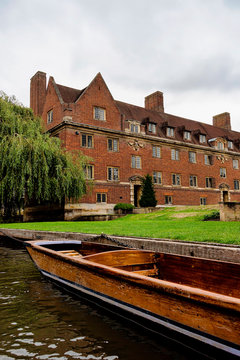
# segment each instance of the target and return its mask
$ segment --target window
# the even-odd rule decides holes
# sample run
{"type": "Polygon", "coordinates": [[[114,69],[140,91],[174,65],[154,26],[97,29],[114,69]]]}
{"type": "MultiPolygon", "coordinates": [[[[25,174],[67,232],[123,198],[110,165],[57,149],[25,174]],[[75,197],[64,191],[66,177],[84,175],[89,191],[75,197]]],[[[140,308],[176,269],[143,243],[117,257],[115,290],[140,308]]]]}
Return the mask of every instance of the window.
{"type": "Polygon", "coordinates": [[[238,169],[239,168],[239,164],[237,159],[233,159],[233,169],[238,169]]]}
{"type": "Polygon", "coordinates": [[[179,158],[179,150],[175,149],[171,149],[171,159],[174,160],[179,160],[180,156],[179,158]]]}
{"type": "Polygon", "coordinates": [[[158,146],[152,146],[152,156],[155,157],[160,158],[160,147],[158,146]]]}
{"type": "Polygon", "coordinates": [[[148,131],[154,133],[156,133],[156,124],[150,123],[148,125],[148,131]]]}
{"type": "Polygon", "coordinates": [[[220,177],[225,178],[226,178],[226,168],[220,168],[220,177]]]}
{"type": "Polygon", "coordinates": [[[130,122],[129,125],[130,127],[130,131],[134,133],[139,133],[140,132],[140,128],[139,124],[132,122],[130,122]]]}
{"type": "Polygon", "coordinates": [[[162,184],[162,173],[160,172],[154,171],[153,174],[153,183],[156,184],[162,184]]]}
{"type": "Polygon", "coordinates": [[[200,197],[200,205],[206,205],[206,197],[200,197]]]}
{"type": "Polygon", "coordinates": [[[212,165],[213,164],[213,160],[211,155],[204,155],[204,163],[207,165],[212,165]]]}
{"type": "Polygon", "coordinates": [[[176,186],[180,186],[181,184],[181,178],[180,174],[172,174],[172,185],[176,186]]]}
{"type": "Polygon", "coordinates": [[[108,149],[109,151],[118,152],[118,139],[108,139],[108,149]]]}
{"type": "Polygon", "coordinates": [[[98,107],[94,107],[94,119],[97,120],[104,120],[102,121],[106,120],[106,110],[104,108],[98,107]]]}
{"type": "Polygon", "coordinates": [[[209,188],[213,188],[214,186],[214,179],[210,177],[206,177],[205,181],[206,179],[206,187],[209,188]]]}
{"type": "Polygon", "coordinates": [[[107,177],[109,181],[118,181],[119,179],[119,168],[115,167],[108,167],[108,177],[107,177]]]}
{"type": "Polygon", "coordinates": [[[107,195],[104,193],[97,193],[96,196],[96,202],[99,203],[106,203],[107,201],[107,195]]]}
{"type": "Polygon", "coordinates": [[[191,175],[190,174],[189,181],[190,187],[197,187],[197,176],[191,175]]]}
{"type": "Polygon", "coordinates": [[[183,136],[185,140],[191,140],[191,132],[189,131],[184,131],[184,136],[183,136]]]}
{"type": "Polygon", "coordinates": [[[224,150],[224,143],[222,142],[218,142],[217,145],[217,149],[220,150],[224,150]]]}
{"type": "Polygon", "coordinates": [[[139,156],[132,156],[131,161],[131,167],[134,168],[141,169],[141,157],[139,156]]]}
{"type": "Polygon", "coordinates": [[[170,137],[174,137],[174,128],[170,127],[167,127],[166,131],[166,135],[170,137]]]}
{"type": "Polygon", "coordinates": [[[83,170],[84,170],[85,176],[86,179],[90,180],[94,178],[94,166],[92,165],[86,165],[83,170]]]}
{"type": "Polygon", "coordinates": [[[189,155],[189,162],[194,163],[196,163],[196,153],[195,152],[191,152],[190,150],[189,155]]]}
{"type": "Polygon", "coordinates": [[[205,143],[206,141],[206,135],[200,134],[199,137],[199,142],[201,143],[205,143]]]}
{"type": "Polygon", "coordinates": [[[172,203],[172,196],[166,195],[165,196],[165,204],[171,205],[172,203]]]}
{"type": "Polygon", "coordinates": [[[233,149],[233,142],[232,141],[228,141],[228,149],[233,149]]]}
{"type": "Polygon", "coordinates": [[[47,112],[47,122],[48,124],[53,122],[53,110],[51,110],[47,112]]]}
{"type": "Polygon", "coordinates": [[[238,180],[234,180],[234,190],[239,190],[240,188],[240,181],[238,180]]]}
{"type": "Polygon", "coordinates": [[[82,147],[91,148],[93,147],[93,137],[92,135],[82,134],[82,147]]]}

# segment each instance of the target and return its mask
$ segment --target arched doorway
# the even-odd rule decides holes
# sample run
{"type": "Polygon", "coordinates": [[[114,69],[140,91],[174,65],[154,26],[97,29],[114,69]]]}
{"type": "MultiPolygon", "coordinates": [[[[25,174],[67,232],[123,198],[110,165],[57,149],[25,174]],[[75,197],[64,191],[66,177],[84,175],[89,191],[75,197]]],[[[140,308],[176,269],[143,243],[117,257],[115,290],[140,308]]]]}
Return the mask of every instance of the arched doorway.
{"type": "Polygon", "coordinates": [[[229,187],[230,186],[224,183],[223,183],[219,185],[219,188],[221,192],[221,195],[220,202],[229,202],[230,200],[229,187]]]}
{"type": "Polygon", "coordinates": [[[141,197],[142,189],[142,177],[136,175],[129,178],[130,186],[130,201],[135,207],[139,207],[139,201],[141,197]]]}

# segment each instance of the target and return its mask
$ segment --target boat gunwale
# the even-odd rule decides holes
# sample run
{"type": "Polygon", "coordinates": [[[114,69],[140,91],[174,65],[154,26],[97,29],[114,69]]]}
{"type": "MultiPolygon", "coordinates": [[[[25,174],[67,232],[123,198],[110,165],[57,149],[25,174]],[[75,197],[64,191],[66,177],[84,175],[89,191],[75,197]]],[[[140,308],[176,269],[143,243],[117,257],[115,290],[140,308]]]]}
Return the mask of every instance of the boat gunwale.
{"type": "MultiPolygon", "coordinates": [[[[174,296],[187,298],[189,300],[203,303],[240,312],[240,299],[238,298],[205,290],[200,288],[194,287],[165,280],[152,278],[144,275],[125,270],[95,262],[84,258],[84,256],[77,259],[51,249],[39,245],[40,241],[35,240],[26,242],[26,245],[31,247],[37,251],[71,264],[74,265],[85,267],[94,271],[100,270],[109,276],[117,277],[123,279],[128,282],[134,283],[140,286],[164,292],[174,296]]],[[[112,250],[100,253],[99,254],[105,254],[120,251],[128,252],[130,250],[134,250],[138,252],[143,252],[154,253],[153,251],[136,249],[120,249],[118,250],[112,250]]],[[[66,241],[66,244],[74,243],[71,241],[66,241]]],[[[52,243],[60,243],[57,241],[52,241],[52,243]]],[[[43,246],[46,242],[44,240],[42,244],[43,246]]],[[[93,255],[87,255],[86,257],[90,256],[98,254],[91,254],[93,255]]],[[[212,260],[218,262],[217,260],[212,260]]]]}

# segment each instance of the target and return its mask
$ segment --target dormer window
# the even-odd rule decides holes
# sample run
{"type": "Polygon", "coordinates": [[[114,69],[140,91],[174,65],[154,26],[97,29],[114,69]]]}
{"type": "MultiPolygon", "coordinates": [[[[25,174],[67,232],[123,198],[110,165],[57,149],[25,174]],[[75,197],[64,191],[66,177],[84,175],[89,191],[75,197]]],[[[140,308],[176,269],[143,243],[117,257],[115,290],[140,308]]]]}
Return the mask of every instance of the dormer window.
{"type": "Polygon", "coordinates": [[[156,133],[156,124],[150,123],[148,125],[148,131],[152,133],[156,133]]]}
{"type": "Polygon", "coordinates": [[[174,137],[174,128],[172,127],[167,127],[166,130],[166,135],[169,137],[174,137]]]}
{"type": "Polygon", "coordinates": [[[233,142],[232,141],[228,141],[228,149],[233,149],[233,142]]]}
{"type": "Polygon", "coordinates": [[[219,141],[217,144],[217,149],[220,150],[224,150],[224,143],[219,141]]]}
{"type": "Polygon", "coordinates": [[[202,134],[200,134],[199,137],[199,142],[202,143],[206,143],[206,135],[202,134]]]}
{"type": "Polygon", "coordinates": [[[184,132],[183,136],[184,140],[191,140],[191,132],[189,131],[184,131],[184,132]]]}
{"type": "Polygon", "coordinates": [[[106,119],[106,110],[103,108],[95,106],[94,109],[94,119],[96,120],[100,120],[105,121],[106,119]]]}
{"type": "Polygon", "coordinates": [[[130,132],[135,133],[139,133],[140,131],[140,125],[137,123],[133,122],[129,122],[129,126],[130,132]]]}

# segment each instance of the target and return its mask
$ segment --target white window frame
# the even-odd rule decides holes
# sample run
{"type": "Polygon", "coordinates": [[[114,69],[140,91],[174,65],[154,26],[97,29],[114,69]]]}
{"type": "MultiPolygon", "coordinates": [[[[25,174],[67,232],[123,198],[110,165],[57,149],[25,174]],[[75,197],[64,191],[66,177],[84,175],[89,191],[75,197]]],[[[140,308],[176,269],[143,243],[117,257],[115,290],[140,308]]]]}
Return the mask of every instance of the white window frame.
{"type": "Polygon", "coordinates": [[[174,174],[176,173],[172,174],[172,185],[175,186],[181,186],[181,175],[179,174],[174,174]]]}
{"type": "Polygon", "coordinates": [[[217,144],[217,149],[220,150],[224,150],[225,146],[224,148],[224,143],[220,141],[218,141],[217,144]]]}
{"type": "Polygon", "coordinates": [[[96,193],[96,203],[100,204],[101,203],[107,203],[107,194],[105,193],[96,193]],[[100,199],[100,201],[97,200],[100,199]]]}
{"type": "Polygon", "coordinates": [[[110,181],[119,181],[119,169],[118,167],[114,167],[108,166],[107,169],[107,180],[110,181]]]}
{"type": "Polygon", "coordinates": [[[47,124],[49,124],[53,122],[53,109],[52,109],[48,111],[47,114],[47,124]]]}
{"type": "Polygon", "coordinates": [[[162,172],[157,171],[153,171],[153,183],[156,184],[161,185],[162,183],[162,172]]]}
{"type": "Polygon", "coordinates": [[[119,150],[119,140],[115,138],[108,138],[107,141],[108,147],[108,151],[114,152],[118,152],[119,150]]]}
{"type": "Polygon", "coordinates": [[[234,190],[240,190],[240,180],[234,179],[234,190]]]}
{"type": "Polygon", "coordinates": [[[188,155],[189,153],[189,162],[192,163],[196,163],[196,152],[190,151],[189,151],[188,155]]]}
{"type": "Polygon", "coordinates": [[[166,135],[169,137],[174,137],[174,128],[172,127],[167,127],[166,130],[166,135]]]}
{"type": "Polygon", "coordinates": [[[94,109],[93,110],[94,114],[93,115],[95,120],[105,121],[106,119],[106,109],[98,106],[94,106],[94,109]]]}
{"type": "Polygon", "coordinates": [[[220,171],[220,177],[222,178],[226,178],[227,176],[226,172],[226,168],[222,168],[221,166],[220,171]]]}
{"type": "Polygon", "coordinates": [[[129,129],[131,133],[140,133],[140,125],[138,123],[131,121],[129,123],[129,129]]]}
{"type": "Polygon", "coordinates": [[[93,135],[85,134],[87,133],[82,133],[81,136],[81,146],[85,148],[93,148],[93,135]],[[83,140],[84,138],[85,136],[85,140],[83,140]]]}
{"type": "Polygon", "coordinates": [[[210,177],[206,177],[205,180],[205,187],[208,188],[214,188],[214,178],[210,177]]]}
{"type": "Polygon", "coordinates": [[[132,155],[131,158],[131,166],[132,168],[141,169],[141,158],[140,156],[132,155]]]}
{"type": "Polygon", "coordinates": [[[171,152],[171,160],[176,160],[176,161],[180,160],[180,158],[179,153],[180,153],[178,149],[173,149],[172,147],[171,152]]]}
{"type": "Polygon", "coordinates": [[[184,131],[184,140],[191,140],[191,132],[189,131],[184,131]]]}
{"type": "Polygon", "coordinates": [[[233,141],[228,141],[228,149],[233,149],[233,141]]]}
{"type": "Polygon", "coordinates": [[[212,155],[204,154],[204,164],[207,165],[212,165],[212,155]]]}
{"type": "Polygon", "coordinates": [[[148,131],[152,133],[156,133],[156,124],[153,123],[149,123],[148,126],[148,131]]]}
{"type": "Polygon", "coordinates": [[[199,142],[202,143],[206,143],[206,135],[204,134],[200,134],[199,137],[199,142]]]}
{"type": "Polygon", "coordinates": [[[233,159],[233,169],[239,169],[239,163],[238,159],[233,159]]]}
{"type": "Polygon", "coordinates": [[[190,175],[189,178],[189,186],[192,187],[197,187],[198,186],[197,183],[197,176],[195,175],[190,175]]]}
{"type": "Polygon", "coordinates": [[[152,156],[156,158],[160,158],[161,156],[161,150],[159,146],[157,146],[153,145],[152,148],[152,156]]]}
{"type": "Polygon", "coordinates": [[[86,165],[84,168],[85,178],[88,180],[93,180],[94,178],[94,165],[90,164],[86,165]]]}

